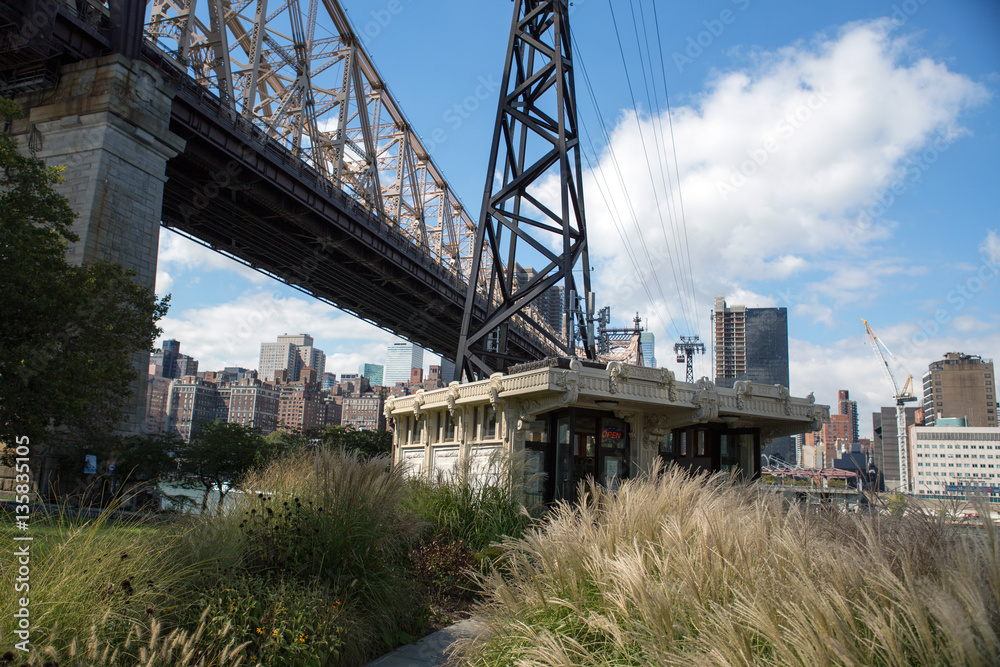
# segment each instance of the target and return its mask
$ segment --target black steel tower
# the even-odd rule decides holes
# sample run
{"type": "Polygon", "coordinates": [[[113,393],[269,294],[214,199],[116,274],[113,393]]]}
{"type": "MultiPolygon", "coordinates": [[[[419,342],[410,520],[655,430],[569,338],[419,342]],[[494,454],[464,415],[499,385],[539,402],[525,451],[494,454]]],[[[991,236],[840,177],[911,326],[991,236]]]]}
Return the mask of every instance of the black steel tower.
{"type": "Polygon", "coordinates": [[[483,377],[525,360],[511,343],[516,330],[548,341],[553,354],[577,357],[579,344],[588,358],[594,358],[592,336],[588,336],[586,308],[579,308],[591,288],[588,260],[568,0],[514,0],[515,7],[470,275],[457,355],[455,379],[483,377]],[[564,315],[562,331],[555,331],[525,310],[534,299],[559,283],[563,284],[564,315]],[[516,286],[515,271],[517,264],[541,267],[524,285],[516,286]],[[583,281],[579,295],[574,269],[583,281]]]}

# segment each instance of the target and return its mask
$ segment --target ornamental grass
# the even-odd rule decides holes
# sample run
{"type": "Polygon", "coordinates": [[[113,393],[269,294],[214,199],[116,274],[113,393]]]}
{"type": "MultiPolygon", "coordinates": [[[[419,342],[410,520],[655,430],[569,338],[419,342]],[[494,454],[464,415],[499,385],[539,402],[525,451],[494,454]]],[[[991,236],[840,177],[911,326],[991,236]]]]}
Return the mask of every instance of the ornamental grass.
{"type": "Polygon", "coordinates": [[[1000,654],[1000,546],[993,524],[957,526],[942,518],[909,511],[906,515],[849,514],[794,505],[756,485],[743,485],[723,476],[690,476],[680,469],[656,469],[651,475],[623,483],[615,494],[597,485],[581,490],[582,505],[562,504],[519,539],[506,539],[492,569],[478,578],[486,599],[481,611],[491,631],[488,639],[460,647],[465,663],[476,666],[525,665],[581,666],[644,665],[997,665],[1000,654]]]}

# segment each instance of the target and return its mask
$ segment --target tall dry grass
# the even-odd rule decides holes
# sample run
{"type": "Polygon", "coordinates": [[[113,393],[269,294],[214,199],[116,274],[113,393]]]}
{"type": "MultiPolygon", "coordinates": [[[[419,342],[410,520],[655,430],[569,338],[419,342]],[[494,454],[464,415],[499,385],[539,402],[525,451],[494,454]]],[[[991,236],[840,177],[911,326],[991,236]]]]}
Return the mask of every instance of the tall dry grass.
{"type": "Polygon", "coordinates": [[[505,542],[495,568],[479,581],[489,599],[482,611],[493,633],[489,640],[463,647],[469,664],[483,667],[501,665],[996,665],[1000,654],[1000,548],[994,528],[957,527],[926,515],[868,516],[808,511],[752,486],[737,485],[722,476],[693,478],[672,468],[622,485],[615,495],[600,487],[589,489],[583,506],[562,505],[522,538],[505,542]]]}

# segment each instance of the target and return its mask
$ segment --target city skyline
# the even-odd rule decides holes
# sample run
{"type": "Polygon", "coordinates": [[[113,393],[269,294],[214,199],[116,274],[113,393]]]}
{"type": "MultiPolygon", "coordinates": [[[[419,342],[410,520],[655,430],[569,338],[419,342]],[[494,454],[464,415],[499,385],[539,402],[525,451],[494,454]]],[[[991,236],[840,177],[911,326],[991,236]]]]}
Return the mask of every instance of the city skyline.
{"type": "MultiPolygon", "coordinates": [[[[671,266],[639,267],[666,278],[646,293],[635,275],[604,198],[622,211],[621,192],[600,190],[617,179],[604,141],[597,133],[601,120],[608,125],[615,154],[640,156],[651,141],[650,103],[640,95],[643,125],[622,110],[633,107],[617,53],[607,50],[608,8],[600,3],[576,2],[573,19],[580,55],[598,92],[600,119],[588,99],[581,111],[595,141],[585,182],[597,304],[610,304],[618,326],[638,310],[662,346],[671,347],[680,328],[707,337],[713,295],[752,307],[787,307],[792,388],[832,404],[838,388],[849,387],[862,415],[892,404],[891,393],[866,342],[860,318],[864,316],[917,379],[932,361],[954,350],[994,359],[1000,349],[997,284],[1000,237],[989,200],[1000,142],[995,113],[1000,48],[989,36],[1000,20],[1000,10],[985,3],[951,7],[929,2],[895,16],[896,5],[849,2],[805,8],[789,3],[769,9],[750,2],[725,3],[735,20],[719,24],[719,7],[674,7],[662,38],[687,221],[696,299],[686,310],[672,294],[671,266]],[[926,243],[947,228],[947,243],[926,243]]],[[[165,230],[161,234],[157,292],[173,294],[172,309],[163,322],[164,336],[184,341],[186,351],[208,368],[225,365],[253,366],[254,346],[285,331],[313,331],[332,372],[352,372],[361,363],[384,363],[385,346],[398,339],[165,230]]],[[[365,43],[417,130],[426,137],[443,127],[448,141],[427,142],[432,155],[470,210],[478,208],[495,108],[495,93],[477,87],[498,77],[507,30],[456,31],[428,46],[416,39],[441,30],[443,16],[473,25],[508,25],[509,6],[470,6],[448,1],[416,11],[409,6],[365,43]],[[415,52],[429,68],[448,62],[439,100],[424,103],[427,80],[411,73],[415,52]],[[463,117],[452,108],[471,99],[463,117]],[[468,55],[456,64],[454,48],[468,55]]],[[[653,221],[660,203],[641,158],[623,172],[636,213],[653,221]]],[[[345,3],[355,21],[367,21],[371,9],[356,0],[345,3]]],[[[644,239],[652,257],[667,256],[659,234],[644,239]]],[[[697,360],[696,377],[712,375],[707,354],[697,360]]],[[[675,372],[683,371],[669,356],[658,361],[675,372]]]]}

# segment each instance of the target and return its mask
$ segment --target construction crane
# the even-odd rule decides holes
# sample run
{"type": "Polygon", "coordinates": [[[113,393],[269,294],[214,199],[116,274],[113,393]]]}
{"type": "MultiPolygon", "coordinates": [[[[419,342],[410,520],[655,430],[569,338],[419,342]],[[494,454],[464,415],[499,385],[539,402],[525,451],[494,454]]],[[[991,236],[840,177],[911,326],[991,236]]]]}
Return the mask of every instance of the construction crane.
{"type": "Polygon", "coordinates": [[[684,336],[680,336],[680,341],[674,345],[677,363],[686,363],[686,382],[690,383],[694,383],[693,362],[693,358],[696,353],[704,354],[706,350],[704,343],[701,342],[699,336],[695,335],[690,337],[684,336]]]}
{"type": "Polygon", "coordinates": [[[886,357],[886,352],[900,371],[906,372],[902,365],[885,345],[877,336],[866,320],[862,319],[870,342],[874,351],[880,362],[884,373],[893,391],[893,397],[896,402],[897,445],[901,483],[903,492],[910,492],[910,481],[907,445],[907,428],[905,410],[905,404],[917,400],[912,391],[912,375],[907,372],[907,377],[901,389],[886,357]]]}

